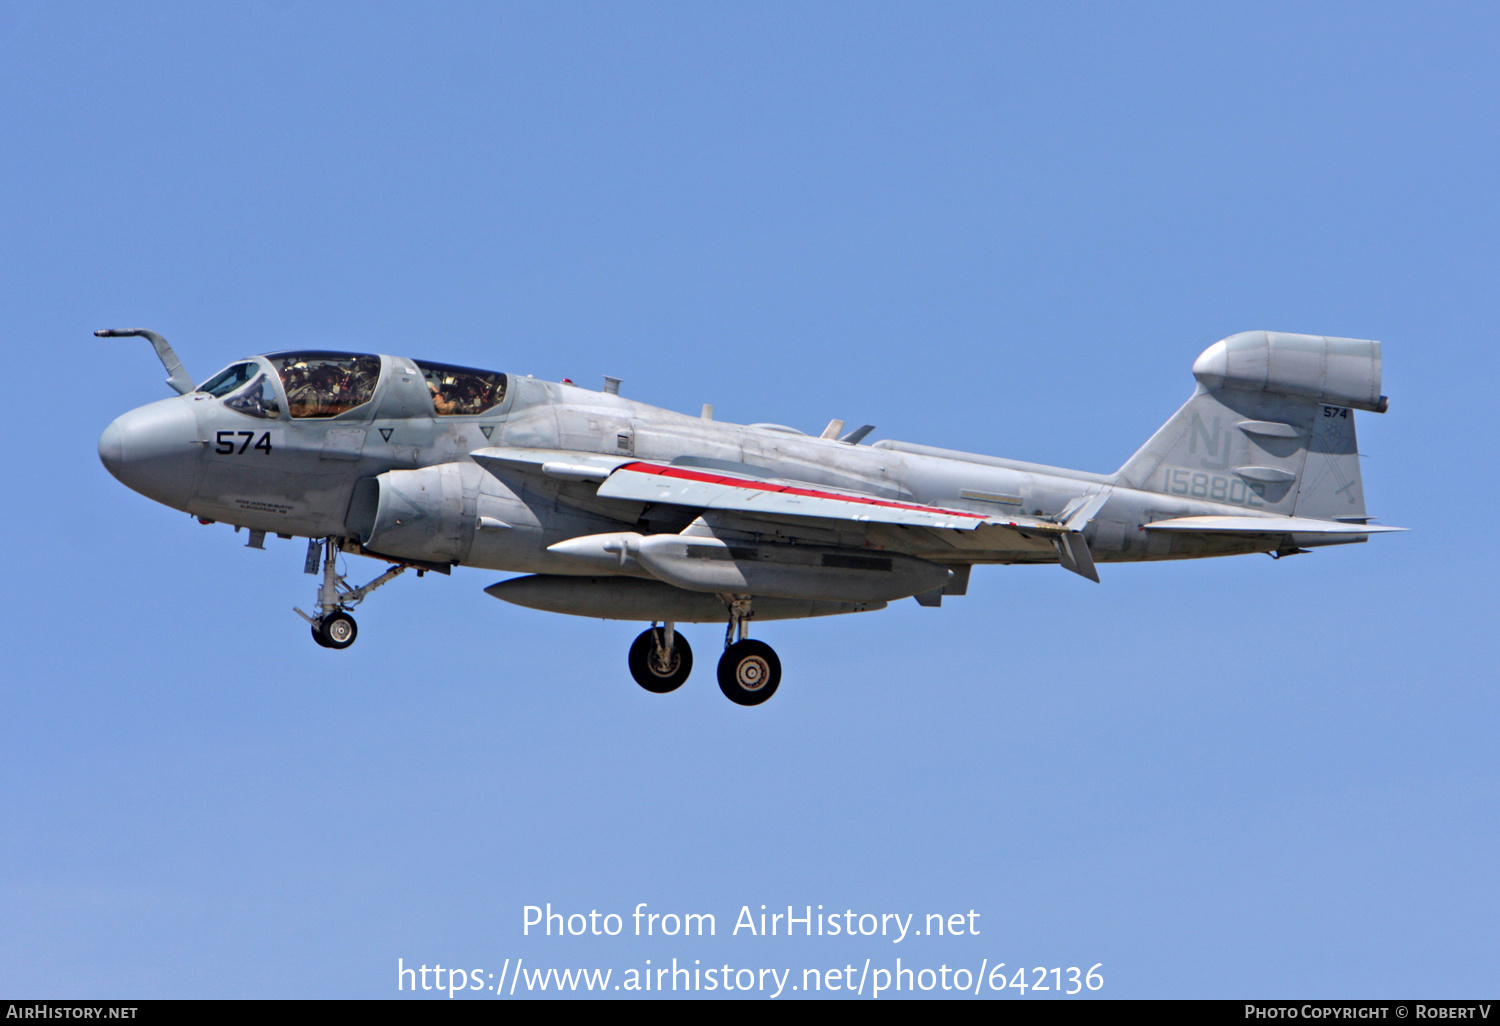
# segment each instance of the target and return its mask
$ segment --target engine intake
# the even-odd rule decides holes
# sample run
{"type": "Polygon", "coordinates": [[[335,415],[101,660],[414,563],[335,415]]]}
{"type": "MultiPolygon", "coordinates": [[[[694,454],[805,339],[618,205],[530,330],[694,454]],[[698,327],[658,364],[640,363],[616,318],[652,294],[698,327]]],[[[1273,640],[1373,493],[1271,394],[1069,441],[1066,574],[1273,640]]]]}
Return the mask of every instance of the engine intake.
{"type": "Polygon", "coordinates": [[[450,463],[413,470],[389,471],[357,483],[346,520],[346,529],[372,553],[433,563],[461,562],[469,552],[477,522],[474,496],[466,495],[461,465],[450,463]]]}

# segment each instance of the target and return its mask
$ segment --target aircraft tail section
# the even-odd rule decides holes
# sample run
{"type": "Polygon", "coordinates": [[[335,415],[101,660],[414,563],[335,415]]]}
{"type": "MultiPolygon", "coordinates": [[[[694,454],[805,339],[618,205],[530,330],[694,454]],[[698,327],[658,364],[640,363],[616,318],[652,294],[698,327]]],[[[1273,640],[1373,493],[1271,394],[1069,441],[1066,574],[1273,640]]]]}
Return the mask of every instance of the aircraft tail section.
{"type": "Polygon", "coordinates": [[[1381,343],[1374,341],[1256,331],[1240,333],[1214,344],[1199,357],[1192,368],[1199,384],[1194,396],[1116,473],[1115,484],[1154,492],[1242,506],[1249,509],[1305,518],[1357,522],[1366,517],[1353,410],[1386,412],[1387,398],[1381,395],[1381,343]]]}

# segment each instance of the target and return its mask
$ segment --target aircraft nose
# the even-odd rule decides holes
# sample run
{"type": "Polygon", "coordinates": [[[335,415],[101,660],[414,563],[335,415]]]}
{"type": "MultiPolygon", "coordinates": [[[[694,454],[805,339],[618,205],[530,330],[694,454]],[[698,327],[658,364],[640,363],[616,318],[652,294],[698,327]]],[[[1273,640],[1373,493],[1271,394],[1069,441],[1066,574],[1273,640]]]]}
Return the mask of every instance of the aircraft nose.
{"type": "Polygon", "coordinates": [[[124,414],[109,425],[99,439],[99,456],[106,469],[126,486],[152,499],[183,510],[191,499],[202,448],[198,445],[196,418],[184,399],[172,398],[149,404],[124,414]]]}
{"type": "Polygon", "coordinates": [[[123,456],[122,432],[118,420],[109,425],[100,436],[98,447],[100,460],[113,476],[120,478],[123,456]]]}

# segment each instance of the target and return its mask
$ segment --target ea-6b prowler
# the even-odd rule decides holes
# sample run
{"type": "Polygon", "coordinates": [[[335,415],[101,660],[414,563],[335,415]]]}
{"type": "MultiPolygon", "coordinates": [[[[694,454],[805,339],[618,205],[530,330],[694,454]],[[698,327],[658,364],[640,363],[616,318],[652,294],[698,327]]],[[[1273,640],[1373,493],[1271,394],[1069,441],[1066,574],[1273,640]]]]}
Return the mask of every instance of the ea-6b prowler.
{"type": "Polygon", "coordinates": [[[454,565],[524,573],[485,589],[498,599],[546,611],[650,623],[628,652],[631,674],[648,692],[670,693],[688,679],[693,654],[677,623],[726,623],[718,685],[738,705],[759,705],[778,689],[782,667],[770,646],[747,637],[748,622],[861,612],[910,596],[925,607],[965,592],[975,564],[1053,563],[1095,582],[1099,563],[1208,557],[1259,552],[1282,556],[1386,532],[1366,515],[1352,410],[1383,412],[1380,342],[1260,331],[1239,333],[1209,346],[1192,366],[1198,388],[1184,406],[1114,475],[1089,473],[892,441],[864,444],[870,425],[847,433],[836,419],[817,438],[774,424],[735,425],[656,408],[620,397],[616,378],[601,390],[401,357],[318,351],[279,352],[240,360],[195,387],[166,340],[149,330],[96,331],[96,335],[145,337],[153,344],[178,395],[129,411],[104,429],[98,454],[109,471],[132,490],[201,519],[248,529],[249,547],[261,548],[268,533],[309,538],[306,573],[323,575],[313,614],[302,613],[320,646],[342,650],[356,639],[350,608],[407,568],[448,573],[454,565]],[[368,584],[354,588],[336,569],[340,552],[376,557],[392,565],[368,584]]]}

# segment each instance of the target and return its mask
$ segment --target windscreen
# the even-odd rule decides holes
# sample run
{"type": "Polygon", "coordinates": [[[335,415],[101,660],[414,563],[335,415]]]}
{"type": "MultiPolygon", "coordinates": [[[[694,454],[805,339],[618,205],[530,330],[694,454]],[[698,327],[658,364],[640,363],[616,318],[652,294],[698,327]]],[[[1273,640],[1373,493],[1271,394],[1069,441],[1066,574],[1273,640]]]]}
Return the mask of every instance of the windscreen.
{"type": "Polygon", "coordinates": [[[216,375],[204,384],[198,387],[195,391],[207,393],[217,398],[222,397],[239,388],[251,379],[259,370],[258,364],[247,362],[233,365],[216,375]]]}

